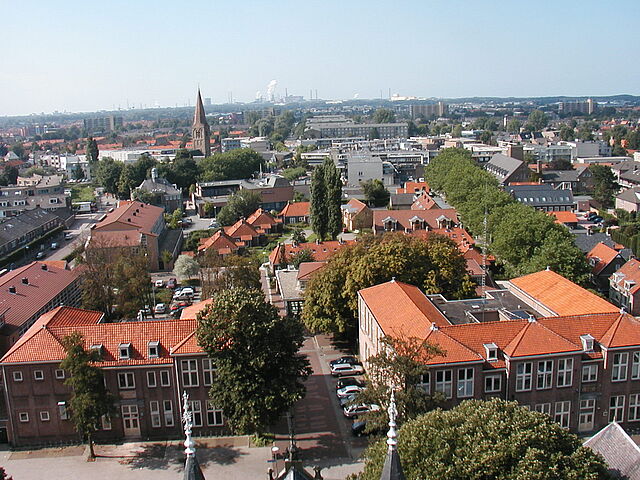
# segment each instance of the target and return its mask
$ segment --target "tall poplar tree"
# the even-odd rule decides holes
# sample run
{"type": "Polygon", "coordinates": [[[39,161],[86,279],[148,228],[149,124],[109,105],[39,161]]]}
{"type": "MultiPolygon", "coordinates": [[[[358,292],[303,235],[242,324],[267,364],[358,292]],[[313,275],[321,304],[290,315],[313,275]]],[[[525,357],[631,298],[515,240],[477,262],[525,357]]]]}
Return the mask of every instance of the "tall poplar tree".
{"type": "Polygon", "coordinates": [[[86,145],[86,158],[90,165],[94,165],[98,160],[99,152],[96,140],[91,137],[88,137],[86,145]]]}
{"type": "Polygon", "coordinates": [[[338,236],[342,229],[342,213],[341,209],[342,191],[342,183],[339,172],[335,166],[334,162],[327,158],[323,165],[327,195],[326,203],[327,215],[327,232],[330,238],[334,239],[338,236]]]}
{"type": "Polygon", "coordinates": [[[321,241],[326,237],[328,229],[328,218],[326,205],[327,199],[327,194],[325,174],[324,164],[321,166],[317,166],[314,170],[312,175],[310,212],[311,218],[312,228],[314,232],[321,241]]]}

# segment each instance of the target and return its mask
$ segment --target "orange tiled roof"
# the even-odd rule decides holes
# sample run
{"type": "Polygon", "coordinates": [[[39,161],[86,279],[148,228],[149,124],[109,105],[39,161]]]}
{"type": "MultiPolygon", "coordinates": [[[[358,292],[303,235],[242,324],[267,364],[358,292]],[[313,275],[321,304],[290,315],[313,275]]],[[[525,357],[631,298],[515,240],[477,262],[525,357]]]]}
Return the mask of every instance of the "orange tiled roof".
{"type": "Polygon", "coordinates": [[[307,218],[310,214],[310,202],[300,202],[292,203],[288,202],[279,215],[283,217],[301,217],[306,216],[307,218]]]}
{"type": "Polygon", "coordinates": [[[529,356],[548,354],[549,352],[560,353],[572,352],[581,350],[577,346],[541,324],[534,320],[528,321],[520,331],[504,349],[504,353],[510,357],[529,356]]]}
{"type": "Polygon", "coordinates": [[[438,205],[433,198],[426,193],[423,193],[415,200],[411,206],[411,210],[428,210],[438,208],[438,205]]]}
{"type": "Polygon", "coordinates": [[[184,308],[181,313],[180,319],[183,320],[189,319],[190,320],[195,320],[198,313],[202,310],[208,305],[212,303],[213,299],[210,298],[194,304],[184,308]]]}
{"type": "Polygon", "coordinates": [[[542,304],[557,315],[573,315],[617,312],[618,308],[605,300],[590,292],[551,270],[545,270],[513,279],[508,283],[516,288],[516,293],[521,292],[542,304]]]}
{"type": "Polygon", "coordinates": [[[549,212],[550,215],[556,217],[556,223],[562,223],[560,224],[571,223],[577,223],[578,219],[575,213],[567,211],[556,211],[552,212],[549,212]]]}
{"type": "Polygon", "coordinates": [[[298,271],[297,280],[309,280],[313,275],[326,266],[327,262],[320,262],[317,261],[313,262],[306,262],[300,263],[298,271]]]}
{"type": "Polygon", "coordinates": [[[292,244],[281,244],[274,248],[269,257],[269,259],[272,265],[283,263],[296,254],[303,250],[309,250],[313,255],[314,261],[320,262],[328,260],[335,252],[348,245],[354,244],[357,240],[348,240],[346,241],[335,241],[313,242],[301,243],[296,245],[292,244]]]}
{"type": "Polygon", "coordinates": [[[253,226],[248,223],[245,219],[242,218],[233,225],[229,227],[224,228],[226,234],[230,237],[234,239],[240,239],[244,241],[249,241],[260,236],[260,234],[253,226]]]}
{"type": "Polygon", "coordinates": [[[266,226],[270,228],[277,224],[282,222],[281,219],[277,219],[273,217],[270,213],[266,211],[259,207],[256,211],[247,218],[247,223],[255,227],[262,227],[266,226]]]}
{"type": "Polygon", "coordinates": [[[429,194],[430,190],[429,185],[425,182],[416,182],[410,181],[406,182],[403,188],[396,188],[396,194],[409,193],[417,193],[423,191],[429,194]]]}
{"type": "Polygon", "coordinates": [[[618,252],[612,248],[601,242],[596,245],[593,248],[586,256],[589,261],[593,260],[595,264],[592,268],[592,274],[597,275],[618,256],[618,252]]]}
{"type": "Polygon", "coordinates": [[[640,261],[636,259],[630,259],[615,272],[611,278],[614,283],[622,290],[627,290],[631,294],[635,294],[640,288],[640,261]]]}
{"type": "Polygon", "coordinates": [[[360,213],[363,209],[367,208],[367,205],[361,201],[355,198],[351,198],[347,203],[346,205],[352,209],[353,209],[355,214],[360,213]]]}
{"type": "Polygon", "coordinates": [[[232,251],[237,251],[239,247],[234,240],[230,237],[221,229],[209,238],[200,240],[200,244],[197,251],[202,252],[211,249],[215,249],[219,253],[224,254],[220,252],[229,253],[232,251]]]}
{"type": "Polygon", "coordinates": [[[138,230],[146,235],[151,235],[156,236],[152,229],[159,217],[162,218],[164,211],[162,208],[136,201],[126,201],[120,201],[117,208],[112,212],[108,213],[104,219],[95,225],[94,231],[114,231],[124,229],[131,230],[133,229],[138,230]]]}

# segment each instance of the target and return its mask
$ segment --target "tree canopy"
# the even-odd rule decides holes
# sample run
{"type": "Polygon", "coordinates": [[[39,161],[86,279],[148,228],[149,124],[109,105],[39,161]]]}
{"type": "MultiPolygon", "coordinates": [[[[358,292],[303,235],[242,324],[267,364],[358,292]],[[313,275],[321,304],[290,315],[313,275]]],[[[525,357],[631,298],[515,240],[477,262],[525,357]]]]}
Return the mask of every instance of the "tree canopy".
{"type": "Polygon", "coordinates": [[[604,208],[611,207],[614,202],[614,196],[620,188],[610,167],[602,165],[594,165],[590,167],[594,182],[594,192],[593,196],[595,200],[601,203],[604,208]]]}
{"type": "Polygon", "coordinates": [[[396,118],[395,119],[395,114],[392,110],[383,108],[379,108],[374,112],[373,117],[373,123],[391,123],[395,122],[396,118]]]}
{"type": "Polygon", "coordinates": [[[362,182],[362,187],[367,203],[371,207],[383,207],[389,205],[390,192],[384,185],[380,179],[373,179],[362,182]]]}
{"type": "Polygon", "coordinates": [[[242,217],[247,217],[257,210],[262,200],[260,193],[253,190],[245,189],[241,189],[234,193],[228,198],[227,203],[218,213],[217,220],[221,225],[226,226],[234,224],[239,219],[242,217]]]}
{"type": "Polygon", "coordinates": [[[342,214],[340,209],[342,197],[342,183],[339,171],[337,169],[334,162],[330,158],[326,158],[322,165],[317,166],[313,171],[311,187],[311,200],[310,211],[312,227],[314,231],[320,240],[324,240],[328,238],[335,239],[342,229],[342,214]]]}
{"type": "Polygon", "coordinates": [[[204,182],[213,181],[251,178],[254,173],[258,171],[263,163],[263,159],[259,153],[250,149],[245,148],[243,149],[238,149],[223,153],[217,153],[200,161],[198,165],[200,171],[199,180],[204,182]]]}
{"type": "Polygon", "coordinates": [[[210,396],[215,404],[222,408],[232,430],[237,433],[250,433],[263,432],[266,427],[272,424],[296,402],[304,396],[305,390],[303,382],[311,372],[307,358],[298,353],[303,341],[302,325],[295,319],[288,317],[280,317],[276,307],[265,302],[264,292],[239,287],[219,292],[210,304],[198,316],[199,325],[197,331],[198,341],[211,360],[216,370],[216,381],[211,385],[210,396]]]}
{"type": "MultiPolygon", "coordinates": [[[[580,439],[563,428],[546,414],[532,411],[521,407],[515,402],[494,399],[490,401],[468,400],[450,410],[434,410],[402,425],[398,437],[398,449],[406,479],[471,480],[487,479],[500,480],[553,480],[557,479],[578,480],[602,480],[611,478],[603,459],[587,447],[582,446],[580,439]]],[[[380,478],[387,448],[384,440],[379,440],[365,452],[365,469],[359,476],[359,480],[376,480],[380,478]]]]}

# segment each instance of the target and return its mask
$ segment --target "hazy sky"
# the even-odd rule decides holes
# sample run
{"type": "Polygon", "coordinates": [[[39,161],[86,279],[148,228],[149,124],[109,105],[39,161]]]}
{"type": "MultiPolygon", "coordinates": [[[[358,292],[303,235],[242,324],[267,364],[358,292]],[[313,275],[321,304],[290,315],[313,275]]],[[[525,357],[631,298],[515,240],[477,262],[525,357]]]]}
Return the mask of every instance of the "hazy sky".
{"type": "Polygon", "coordinates": [[[310,89],[317,89],[319,98],[371,98],[392,93],[430,97],[640,94],[640,65],[639,0],[596,1],[584,0],[521,1],[517,0],[370,1],[186,0],[113,0],[106,2],[63,0],[0,0],[0,16],[5,20],[2,25],[0,84],[0,116],[57,111],[87,111],[144,105],[173,106],[193,102],[197,85],[215,103],[225,102],[232,91],[234,100],[250,101],[274,79],[278,82],[277,92],[309,96],[310,89]]]}

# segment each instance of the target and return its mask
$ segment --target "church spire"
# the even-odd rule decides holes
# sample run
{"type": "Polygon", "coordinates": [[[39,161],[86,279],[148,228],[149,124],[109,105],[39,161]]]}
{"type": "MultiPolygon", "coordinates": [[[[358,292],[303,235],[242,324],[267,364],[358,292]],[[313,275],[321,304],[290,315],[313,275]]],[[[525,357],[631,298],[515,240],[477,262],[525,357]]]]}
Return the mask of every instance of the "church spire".
{"type": "Polygon", "coordinates": [[[211,156],[210,135],[210,128],[206,119],[206,115],[203,104],[200,89],[198,88],[195,110],[194,115],[194,120],[192,128],[192,133],[193,149],[198,150],[206,157],[211,156]]]}
{"type": "Polygon", "coordinates": [[[182,417],[186,439],[184,443],[186,457],[184,475],[183,480],[206,480],[202,472],[195,453],[195,443],[192,438],[192,430],[193,424],[191,411],[187,393],[183,391],[183,413],[182,417]]]}
{"type": "Polygon", "coordinates": [[[397,447],[397,439],[396,426],[397,410],[395,402],[395,394],[392,388],[390,402],[388,409],[389,419],[389,430],[387,434],[387,442],[388,448],[381,476],[381,480],[406,480],[403,472],[397,447]]]}
{"type": "Polygon", "coordinates": [[[202,100],[200,89],[198,88],[194,118],[193,126],[208,124],[206,118],[204,107],[202,100]]]}

